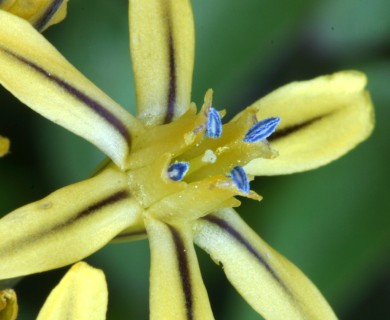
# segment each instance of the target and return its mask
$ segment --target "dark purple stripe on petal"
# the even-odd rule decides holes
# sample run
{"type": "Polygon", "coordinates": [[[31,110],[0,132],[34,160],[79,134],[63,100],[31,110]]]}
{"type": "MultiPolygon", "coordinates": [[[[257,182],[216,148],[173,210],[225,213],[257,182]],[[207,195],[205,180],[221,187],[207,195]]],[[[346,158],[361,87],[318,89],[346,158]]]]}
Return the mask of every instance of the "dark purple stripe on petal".
{"type": "Polygon", "coordinates": [[[43,76],[52,81],[66,91],[72,96],[81,102],[92,110],[113,127],[118,131],[127,142],[130,148],[131,142],[131,137],[129,132],[126,127],[117,117],[98,102],[78,89],[74,87],[62,79],[57,76],[50,73],[44,69],[40,66],[29,60],[12,52],[5,48],[0,46],[0,50],[1,50],[11,56],[23,63],[32,68],[43,76]]]}
{"type": "Polygon", "coordinates": [[[225,231],[237,241],[257,259],[257,260],[270,274],[281,286],[289,295],[292,295],[290,291],[277,274],[268,263],[264,257],[258,252],[242,234],[226,221],[216,216],[212,215],[209,215],[201,219],[203,219],[217,226],[225,231]]]}
{"type": "Polygon", "coordinates": [[[79,212],[75,215],[74,219],[67,221],[67,223],[71,223],[75,220],[82,218],[96,211],[100,210],[105,207],[116,203],[129,197],[130,195],[128,191],[126,190],[122,190],[124,191],[119,191],[106,198],[105,198],[100,201],[96,203],[91,205],[83,210],[79,212]]]}
{"type": "Polygon", "coordinates": [[[173,37],[171,27],[171,23],[168,23],[168,33],[169,51],[168,55],[169,59],[169,84],[167,102],[167,108],[164,123],[168,123],[172,121],[175,113],[176,95],[176,87],[177,83],[176,76],[176,72],[175,53],[174,48],[173,37]]]}
{"type": "MultiPolygon", "coordinates": [[[[54,232],[70,225],[76,221],[86,217],[106,207],[117,203],[130,197],[130,192],[126,190],[122,190],[106,197],[99,201],[95,203],[90,205],[74,214],[70,219],[59,224],[42,233],[54,232]]],[[[80,196],[83,197],[82,193],[80,196]]],[[[69,200],[72,201],[72,199],[69,200]]]]}
{"type": "Polygon", "coordinates": [[[176,229],[171,226],[169,226],[175,246],[177,258],[178,265],[181,281],[184,296],[185,300],[186,314],[186,320],[194,320],[193,305],[193,297],[191,285],[191,281],[188,258],[187,259],[186,250],[183,239],[180,234],[176,229]]]}
{"type": "Polygon", "coordinates": [[[38,31],[42,31],[42,30],[54,15],[60,7],[62,4],[64,0],[53,0],[51,4],[36,23],[35,22],[34,26],[38,31]]]}

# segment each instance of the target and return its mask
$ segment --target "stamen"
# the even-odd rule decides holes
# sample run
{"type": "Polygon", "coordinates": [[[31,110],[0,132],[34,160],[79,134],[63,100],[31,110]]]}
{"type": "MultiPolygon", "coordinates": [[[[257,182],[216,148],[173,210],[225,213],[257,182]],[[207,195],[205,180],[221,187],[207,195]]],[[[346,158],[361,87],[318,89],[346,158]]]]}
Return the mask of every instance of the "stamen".
{"type": "Polygon", "coordinates": [[[268,137],[273,133],[280,122],[281,119],[278,117],[271,117],[258,122],[249,129],[244,138],[243,141],[251,143],[266,139],[268,137]]]}
{"type": "Polygon", "coordinates": [[[207,126],[206,130],[205,135],[211,138],[215,139],[220,137],[222,133],[222,124],[220,116],[217,110],[211,107],[208,114],[207,126]]]}
{"type": "Polygon", "coordinates": [[[243,168],[239,166],[237,166],[233,168],[230,173],[230,176],[232,180],[239,190],[245,193],[249,193],[250,189],[250,187],[248,179],[246,174],[243,168]]]}
{"type": "Polygon", "coordinates": [[[187,172],[189,168],[189,163],[187,162],[177,162],[172,164],[171,164],[168,169],[167,172],[169,178],[174,181],[181,181],[187,172]]]}

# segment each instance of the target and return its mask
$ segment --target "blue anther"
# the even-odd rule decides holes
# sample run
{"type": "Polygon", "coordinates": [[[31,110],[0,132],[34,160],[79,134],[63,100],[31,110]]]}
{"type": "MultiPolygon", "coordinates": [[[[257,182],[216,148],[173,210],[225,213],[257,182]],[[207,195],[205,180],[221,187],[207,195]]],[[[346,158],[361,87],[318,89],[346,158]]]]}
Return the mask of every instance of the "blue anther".
{"type": "Polygon", "coordinates": [[[205,133],[205,135],[211,138],[215,139],[220,137],[222,133],[222,124],[220,116],[217,110],[211,107],[208,114],[207,125],[205,133]]]}
{"type": "Polygon", "coordinates": [[[169,178],[174,181],[179,181],[183,179],[189,168],[189,163],[187,162],[177,162],[172,164],[171,164],[168,169],[167,172],[169,178]]]}
{"type": "Polygon", "coordinates": [[[280,122],[281,119],[278,117],[272,117],[260,121],[255,124],[249,129],[244,138],[243,141],[251,143],[266,139],[268,137],[273,133],[280,122]]]}
{"type": "Polygon", "coordinates": [[[249,193],[250,189],[250,187],[248,179],[246,174],[243,168],[239,166],[237,166],[233,168],[230,173],[230,176],[232,180],[239,190],[245,193],[249,193]]]}

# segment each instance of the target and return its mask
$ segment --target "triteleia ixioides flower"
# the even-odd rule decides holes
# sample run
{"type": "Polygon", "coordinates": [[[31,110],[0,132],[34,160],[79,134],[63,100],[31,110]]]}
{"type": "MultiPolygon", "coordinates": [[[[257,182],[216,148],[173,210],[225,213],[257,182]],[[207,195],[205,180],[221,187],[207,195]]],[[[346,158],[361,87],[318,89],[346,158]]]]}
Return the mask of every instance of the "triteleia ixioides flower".
{"type": "Polygon", "coordinates": [[[212,102],[212,90],[207,91],[199,112],[190,98],[194,57],[194,26],[190,2],[185,0],[157,0],[145,1],[129,0],[130,42],[137,102],[137,116],[130,114],[90,82],[28,23],[6,12],[0,12],[0,82],[19,99],[41,115],[89,141],[103,151],[109,158],[90,179],[59,189],[45,198],[15,210],[0,220],[0,237],[7,240],[0,244],[0,278],[8,278],[27,275],[71,264],[92,254],[113,239],[130,240],[146,237],[150,244],[151,259],[150,282],[150,319],[212,319],[213,315],[202,279],[193,243],[209,253],[213,260],[221,264],[228,279],[247,302],[267,319],[335,319],[334,313],[317,289],[300,270],[266,244],[240,217],[233,208],[240,205],[237,195],[260,201],[261,196],[250,189],[250,181],[256,176],[286,174],[317,168],[338,158],[367,138],[373,129],[373,108],[367,91],[365,74],[355,71],[344,71],[306,81],[290,83],[264,97],[238,114],[230,121],[223,124],[224,113],[212,102]]]}

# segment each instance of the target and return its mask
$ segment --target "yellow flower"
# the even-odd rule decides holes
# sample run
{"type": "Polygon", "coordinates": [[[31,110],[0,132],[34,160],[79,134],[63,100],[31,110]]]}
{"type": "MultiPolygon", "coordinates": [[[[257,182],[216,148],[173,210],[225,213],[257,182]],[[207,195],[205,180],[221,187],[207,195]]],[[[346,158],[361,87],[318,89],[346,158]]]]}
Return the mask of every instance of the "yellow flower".
{"type": "Polygon", "coordinates": [[[277,90],[245,109],[224,126],[219,123],[224,111],[217,112],[212,106],[212,90],[208,91],[199,114],[190,99],[194,54],[194,30],[191,6],[189,0],[129,0],[129,11],[131,52],[136,86],[137,118],[131,115],[96,87],[73,67],[40,34],[24,21],[5,12],[0,13],[0,82],[25,104],[50,120],[81,136],[101,149],[111,159],[100,167],[92,178],[63,188],[43,199],[13,211],[0,220],[0,279],[22,276],[71,264],[93,253],[113,239],[128,240],[148,236],[151,252],[150,299],[150,315],[152,319],[212,319],[213,315],[199,269],[193,243],[208,252],[214,261],[221,265],[230,282],[254,309],[268,319],[332,319],[336,316],[314,285],[291,263],[271,248],[252,231],[232,208],[241,204],[234,196],[243,196],[260,200],[260,196],[249,190],[249,181],[256,175],[287,174],[316,168],[338,158],[367,138],[373,128],[373,108],[368,94],[365,90],[366,80],[364,75],[355,71],[345,71],[307,81],[291,83],[277,90]]]}
{"type": "Polygon", "coordinates": [[[7,11],[20,17],[26,20],[32,24],[38,31],[42,31],[46,29],[50,26],[54,24],[58,23],[64,19],[66,15],[67,5],[67,0],[2,0],[0,3],[0,9],[7,11]]]}

